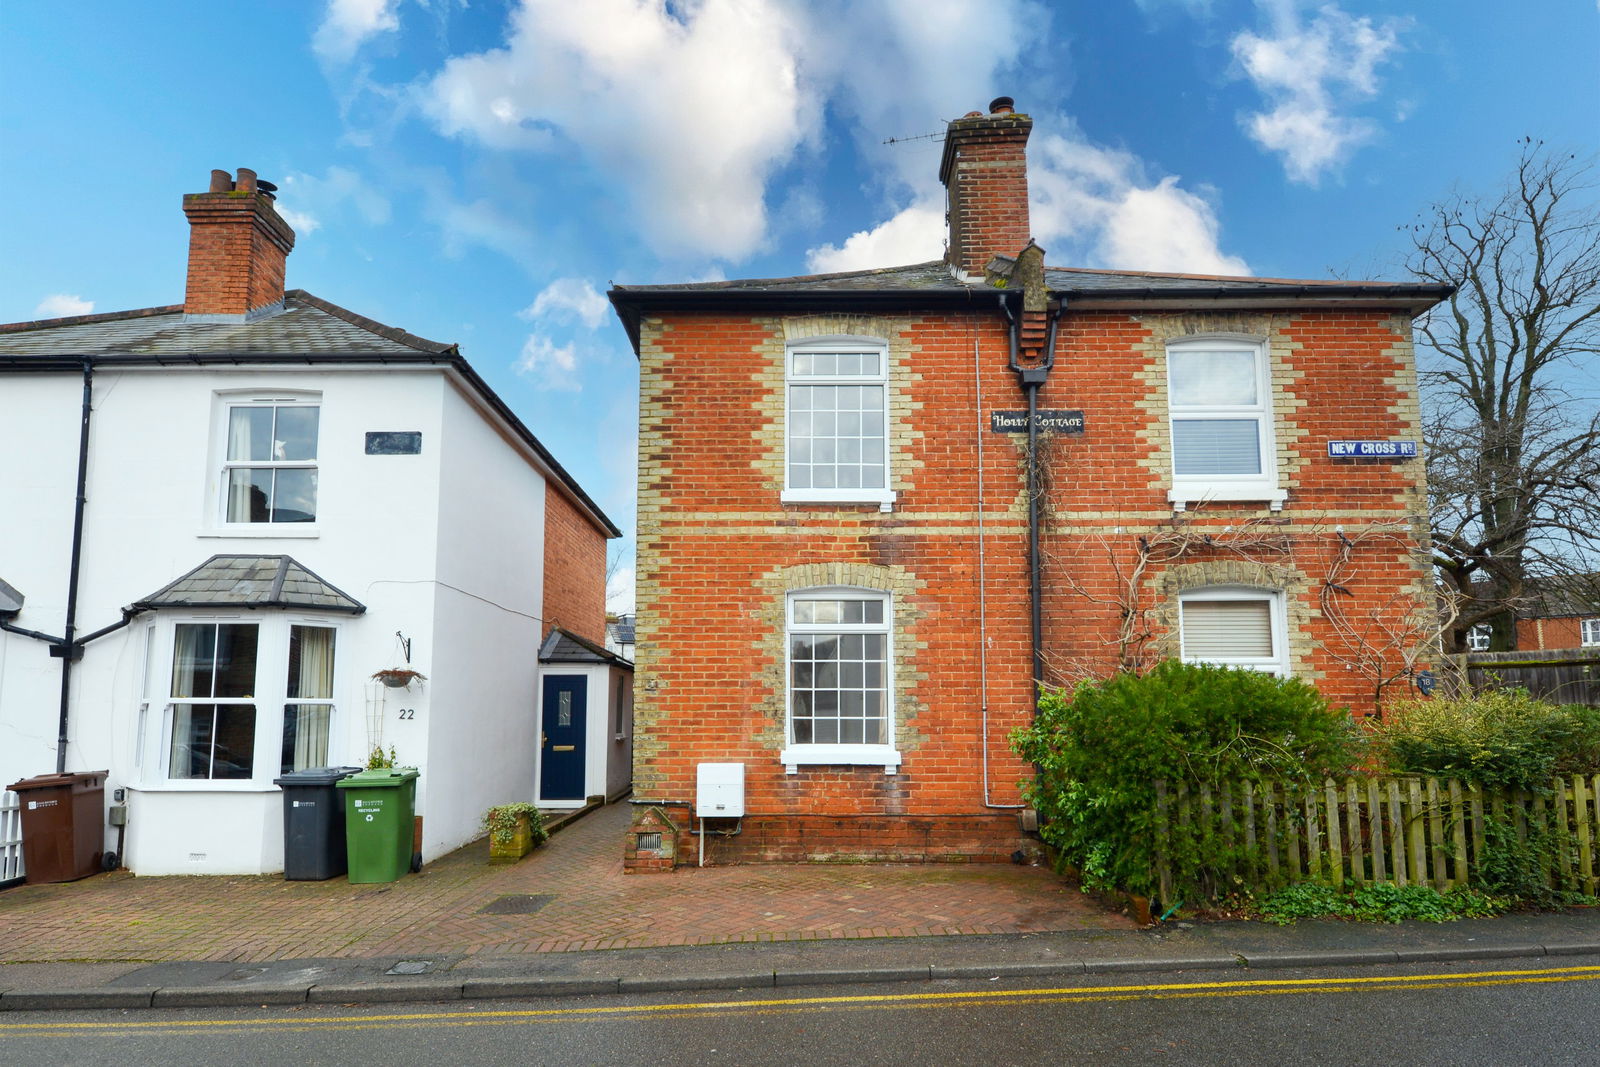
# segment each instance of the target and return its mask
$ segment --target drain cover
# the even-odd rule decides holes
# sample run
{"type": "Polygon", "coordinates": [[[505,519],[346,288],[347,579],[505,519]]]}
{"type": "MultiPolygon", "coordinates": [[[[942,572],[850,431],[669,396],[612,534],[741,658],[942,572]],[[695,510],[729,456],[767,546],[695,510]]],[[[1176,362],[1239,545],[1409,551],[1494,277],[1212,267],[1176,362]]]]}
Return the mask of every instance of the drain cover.
{"type": "Polygon", "coordinates": [[[539,910],[554,899],[554,895],[544,894],[515,894],[501,896],[480,909],[480,913],[501,914],[531,914],[539,910]]]}
{"type": "Polygon", "coordinates": [[[413,960],[399,962],[384,973],[391,975],[417,975],[427,973],[432,967],[432,961],[413,960]]]}

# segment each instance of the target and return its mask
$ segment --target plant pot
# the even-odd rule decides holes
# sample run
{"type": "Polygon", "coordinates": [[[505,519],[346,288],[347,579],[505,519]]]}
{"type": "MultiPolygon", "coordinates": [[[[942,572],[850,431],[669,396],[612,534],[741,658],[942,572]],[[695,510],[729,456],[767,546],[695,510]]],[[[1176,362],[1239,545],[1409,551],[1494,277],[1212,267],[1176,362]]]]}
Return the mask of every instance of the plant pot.
{"type": "Polygon", "coordinates": [[[533,837],[529,821],[526,816],[519,816],[516,821],[516,828],[510,840],[500,841],[492,831],[489,835],[490,863],[509,863],[518,861],[533,849],[533,837]]]}
{"type": "Polygon", "coordinates": [[[406,688],[409,684],[410,678],[396,675],[384,675],[379,679],[385,687],[394,688],[406,688]]]}

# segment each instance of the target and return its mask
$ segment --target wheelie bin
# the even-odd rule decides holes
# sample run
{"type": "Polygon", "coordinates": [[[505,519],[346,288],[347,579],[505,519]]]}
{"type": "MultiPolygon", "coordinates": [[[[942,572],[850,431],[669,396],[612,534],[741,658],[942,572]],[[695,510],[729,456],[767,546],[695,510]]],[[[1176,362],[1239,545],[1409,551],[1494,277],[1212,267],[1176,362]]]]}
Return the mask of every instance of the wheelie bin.
{"type": "Polygon", "coordinates": [[[42,775],[16,782],[6,788],[19,794],[25,881],[31,884],[77,880],[100,871],[104,854],[104,784],[108,770],[89,772],[72,772],[42,775]]]}
{"type": "Polygon", "coordinates": [[[384,768],[362,771],[334,783],[344,796],[349,880],[354,883],[386,882],[398,880],[411,866],[416,781],[420,772],[413,768],[384,768]]]}
{"type": "Polygon", "coordinates": [[[347,873],[347,845],[345,827],[345,805],[335,786],[338,781],[362,769],[358,767],[321,767],[286,773],[273,780],[283,790],[284,842],[284,876],[286,880],[325,880],[347,873]]]}

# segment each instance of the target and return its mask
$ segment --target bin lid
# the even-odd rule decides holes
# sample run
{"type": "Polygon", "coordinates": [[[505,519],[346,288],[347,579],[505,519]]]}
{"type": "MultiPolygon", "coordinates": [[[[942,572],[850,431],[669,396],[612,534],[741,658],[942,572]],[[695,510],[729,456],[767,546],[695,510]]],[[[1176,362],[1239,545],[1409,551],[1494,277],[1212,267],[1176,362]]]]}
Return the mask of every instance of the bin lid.
{"type": "Polygon", "coordinates": [[[337,788],[398,788],[406,782],[419,777],[420,771],[415,768],[380,768],[369,770],[364,770],[335,782],[337,788]]]}
{"type": "Polygon", "coordinates": [[[350,766],[351,767],[327,767],[311,768],[285,773],[272,781],[276,786],[308,786],[332,784],[349,775],[358,772],[362,768],[350,766]]]}
{"type": "Polygon", "coordinates": [[[7,790],[20,792],[32,789],[55,788],[82,785],[92,786],[99,785],[108,774],[108,770],[90,772],[71,772],[46,774],[20,780],[5,787],[7,790]]]}

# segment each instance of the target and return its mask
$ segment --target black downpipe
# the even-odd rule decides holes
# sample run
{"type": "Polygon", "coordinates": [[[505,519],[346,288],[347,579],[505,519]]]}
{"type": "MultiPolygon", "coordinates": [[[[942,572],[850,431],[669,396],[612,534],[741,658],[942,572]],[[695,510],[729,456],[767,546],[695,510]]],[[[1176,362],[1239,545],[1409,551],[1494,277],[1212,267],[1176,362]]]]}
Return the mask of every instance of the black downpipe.
{"type": "Polygon", "coordinates": [[[1064,310],[1064,304],[1058,304],[1049,320],[1043,361],[1037,366],[1024,366],[1019,362],[1021,321],[1002,296],[999,303],[1009,323],[1010,368],[1017,374],[1027,396],[1028,430],[1026,457],[1026,489],[1028,500],[1028,551],[1030,606],[1030,638],[1032,661],[1032,712],[1037,716],[1044,674],[1042,626],[1042,562],[1040,545],[1039,478],[1037,455],[1037,405],[1038,391],[1046,381],[1053,366],[1059,319],[1064,310]]]}
{"type": "Polygon", "coordinates": [[[90,424],[92,408],[93,362],[86,358],[83,362],[83,390],[73,532],[70,559],[69,583],[63,639],[60,648],[62,663],[56,768],[57,774],[65,771],[68,736],[70,691],[72,664],[82,651],[75,641],[76,616],[82,547],[90,424]]]}

